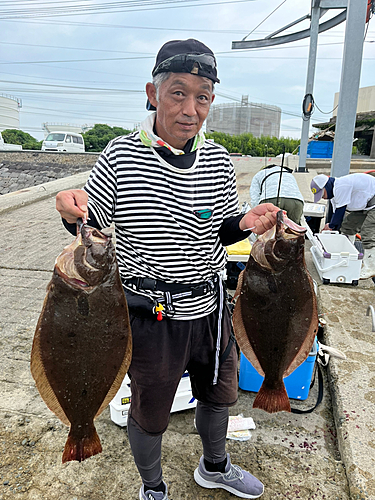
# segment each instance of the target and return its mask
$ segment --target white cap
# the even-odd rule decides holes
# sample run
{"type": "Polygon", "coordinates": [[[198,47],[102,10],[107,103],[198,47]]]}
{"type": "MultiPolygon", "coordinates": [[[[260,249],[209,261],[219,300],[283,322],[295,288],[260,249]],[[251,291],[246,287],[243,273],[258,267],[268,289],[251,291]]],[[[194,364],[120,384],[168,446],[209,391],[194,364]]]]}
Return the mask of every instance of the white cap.
{"type": "Polygon", "coordinates": [[[314,202],[316,203],[322,198],[323,194],[323,189],[324,187],[327,183],[329,178],[327,175],[323,174],[319,174],[313,178],[311,182],[310,187],[311,190],[314,195],[314,202]]]}

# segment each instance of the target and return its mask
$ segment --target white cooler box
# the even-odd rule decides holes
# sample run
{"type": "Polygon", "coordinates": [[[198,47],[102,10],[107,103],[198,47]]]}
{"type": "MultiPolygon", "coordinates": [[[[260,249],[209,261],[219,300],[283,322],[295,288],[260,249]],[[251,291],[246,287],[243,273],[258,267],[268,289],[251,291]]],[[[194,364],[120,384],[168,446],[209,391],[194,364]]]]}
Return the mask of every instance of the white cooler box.
{"type": "Polygon", "coordinates": [[[313,235],[309,230],[307,234],[312,244],[310,251],[312,254],[314,264],[318,272],[323,284],[336,283],[342,283],[358,285],[363,256],[345,235],[340,234],[336,231],[325,231],[313,235]]]}
{"type": "MultiPolygon", "coordinates": [[[[128,413],[130,406],[131,399],[130,382],[128,375],[126,375],[119,390],[111,402],[109,403],[111,420],[119,426],[127,426],[128,413]]],[[[191,387],[189,374],[185,372],[182,377],[177,390],[171,410],[173,412],[184,410],[196,407],[197,403],[196,399],[193,397],[191,387]]]]}

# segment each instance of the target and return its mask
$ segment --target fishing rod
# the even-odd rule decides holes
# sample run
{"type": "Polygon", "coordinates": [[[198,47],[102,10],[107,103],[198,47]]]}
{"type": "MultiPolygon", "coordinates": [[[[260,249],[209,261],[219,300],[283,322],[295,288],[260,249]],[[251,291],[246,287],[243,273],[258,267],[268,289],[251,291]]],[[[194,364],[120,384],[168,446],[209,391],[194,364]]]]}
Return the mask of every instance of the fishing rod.
{"type": "Polygon", "coordinates": [[[276,202],[276,206],[278,206],[279,202],[279,197],[281,185],[282,175],[284,165],[285,149],[285,144],[283,144],[283,152],[281,166],[279,182],[278,187],[277,197],[276,202]]]}

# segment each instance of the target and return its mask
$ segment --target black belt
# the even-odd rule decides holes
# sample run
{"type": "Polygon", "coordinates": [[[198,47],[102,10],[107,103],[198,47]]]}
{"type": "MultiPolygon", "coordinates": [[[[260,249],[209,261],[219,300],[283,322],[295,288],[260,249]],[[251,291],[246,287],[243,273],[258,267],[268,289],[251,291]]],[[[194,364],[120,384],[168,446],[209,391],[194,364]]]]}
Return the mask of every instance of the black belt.
{"type": "Polygon", "coordinates": [[[186,297],[196,297],[205,295],[209,293],[213,293],[216,289],[219,277],[215,276],[206,282],[188,284],[176,283],[167,283],[163,281],[147,278],[138,278],[122,279],[122,283],[126,286],[133,285],[130,287],[140,290],[145,290],[167,292],[173,294],[173,298],[176,299],[178,294],[182,294],[186,297]]]}
{"type": "MultiPolygon", "coordinates": [[[[189,284],[171,283],[167,283],[163,281],[147,278],[132,278],[126,279],[122,278],[122,282],[125,287],[133,288],[137,290],[143,290],[158,291],[162,292],[164,297],[156,300],[163,303],[163,315],[159,309],[156,319],[161,320],[162,316],[173,317],[174,313],[173,302],[190,297],[196,297],[205,295],[209,293],[213,294],[220,290],[218,294],[218,301],[223,301],[219,308],[218,321],[221,325],[222,319],[222,307],[224,307],[226,302],[226,295],[224,291],[222,281],[220,284],[220,277],[216,275],[206,282],[189,284]]],[[[213,382],[214,386],[217,382],[217,377],[219,366],[226,360],[230,353],[233,345],[235,345],[236,341],[232,330],[227,346],[221,356],[216,358],[215,363],[215,370],[213,382]]],[[[151,304],[151,310],[152,314],[156,313],[155,307],[157,304],[151,304]]],[[[221,330],[218,323],[218,335],[221,330]]]]}

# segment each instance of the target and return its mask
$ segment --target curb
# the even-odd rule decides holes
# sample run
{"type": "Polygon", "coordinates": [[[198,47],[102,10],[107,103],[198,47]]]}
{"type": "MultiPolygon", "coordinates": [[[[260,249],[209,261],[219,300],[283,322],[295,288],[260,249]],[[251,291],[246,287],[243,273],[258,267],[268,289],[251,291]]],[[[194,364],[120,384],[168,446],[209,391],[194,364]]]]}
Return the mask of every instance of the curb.
{"type": "Polygon", "coordinates": [[[31,204],[54,196],[60,191],[70,189],[80,189],[85,183],[89,175],[91,170],[89,170],[84,172],[60,179],[21,190],[5,194],[0,196],[0,214],[8,212],[31,204]]]}
{"type": "MultiPolygon", "coordinates": [[[[348,421],[348,414],[347,405],[344,401],[345,397],[340,386],[339,374],[340,368],[339,364],[334,358],[330,358],[327,371],[330,388],[333,415],[337,434],[337,441],[342,462],[345,467],[345,471],[349,489],[349,495],[351,500],[363,500],[373,498],[368,488],[367,482],[370,478],[366,475],[369,473],[363,470],[357,460],[358,449],[358,445],[352,428],[353,424],[348,421]]],[[[326,333],[329,339],[330,333],[329,328],[326,333]]]]}

